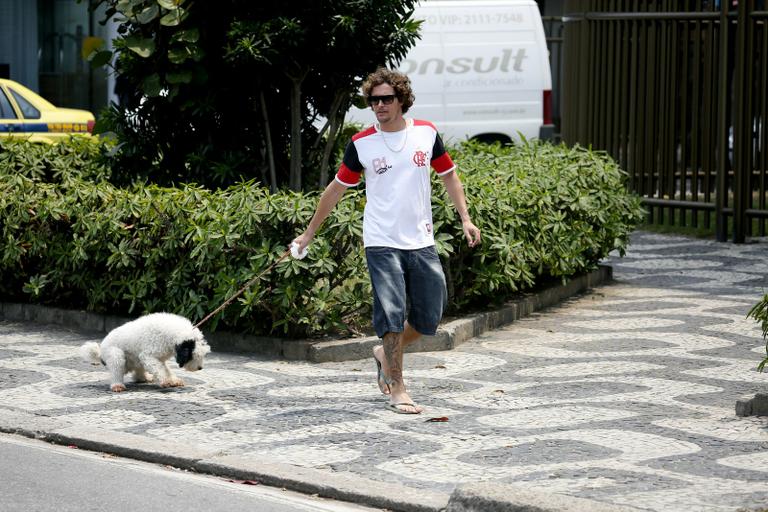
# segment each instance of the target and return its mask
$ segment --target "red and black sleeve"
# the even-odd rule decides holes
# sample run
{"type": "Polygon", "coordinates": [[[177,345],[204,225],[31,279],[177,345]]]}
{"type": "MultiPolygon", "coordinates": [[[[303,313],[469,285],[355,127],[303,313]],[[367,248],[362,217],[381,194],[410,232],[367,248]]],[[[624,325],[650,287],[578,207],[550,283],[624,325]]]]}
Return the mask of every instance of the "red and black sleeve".
{"type": "Polygon", "coordinates": [[[432,151],[431,162],[432,167],[438,175],[446,174],[454,169],[455,165],[445,148],[442,140],[439,134],[436,134],[432,151]]]}
{"type": "Polygon", "coordinates": [[[358,184],[363,170],[363,166],[359,159],[357,151],[354,142],[350,141],[346,147],[342,163],[340,166],[336,176],[337,181],[347,186],[354,186],[358,184]]]}

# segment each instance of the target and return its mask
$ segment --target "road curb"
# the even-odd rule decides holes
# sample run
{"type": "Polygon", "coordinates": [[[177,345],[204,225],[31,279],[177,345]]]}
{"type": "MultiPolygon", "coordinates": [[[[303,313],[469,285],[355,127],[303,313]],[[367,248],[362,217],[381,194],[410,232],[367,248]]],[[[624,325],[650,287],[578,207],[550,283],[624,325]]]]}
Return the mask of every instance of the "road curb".
{"type": "Polygon", "coordinates": [[[327,471],[279,463],[268,463],[257,461],[241,456],[228,455],[198,461],[193,468],[200,472],[244,480],[255,480],[269,486],[285,488],[308,494],[313,494],[334,499],[402,512],[442,512],[447,505],[450,495],[423,489],[418,489],[393,483],[370,480],[351,473],[327,471]]]}
{"type": "MultiPolygon", "coordinates": [[[[597,270],[570,278],[564,284],[560,281],[548,284],[526,293],[494,310],[471,315],[442,324],[434,336],[425,336],[408,348],[407,352],[441,351],[450,350],[472,338],[490,330],[503,326],[612,280],[612,267],[600,264],[597,270]]],[[[214,351],[221,352],[247,353],[279,357],[291,360],[306,360],[312,362],[335,362],[368,358],[373,347],[380,342],[378,337],[374,336],[332,340],[288,340],[224,332],[206,332],[205,336],[214,351]]],[[[58,325],[99,333],[105,333],[127,321],[131,318],[29,304],[11,303],[0,303],[0,320],[33,322],[58,325]]]]}

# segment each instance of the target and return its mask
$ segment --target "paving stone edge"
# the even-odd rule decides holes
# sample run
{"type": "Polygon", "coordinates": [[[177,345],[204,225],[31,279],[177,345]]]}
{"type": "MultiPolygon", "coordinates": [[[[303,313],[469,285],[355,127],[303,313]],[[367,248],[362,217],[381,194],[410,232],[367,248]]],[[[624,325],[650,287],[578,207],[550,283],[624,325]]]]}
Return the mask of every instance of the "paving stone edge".
{"type": "Polygon", "coordinates": [[[630,512],[638,509],[612,505],[592,500],[530,490],[521,485],[492,482],[462,483],[450,494],[414,488],[398,484],[370,480],[350,473],[329,471],[271,462],[202,449],[187,444],[155,439],[133,434],[73,425],[63,420],[0,407],[0,432],[123,457],[231,479],[257,481],[265,485],[398,512],[630,512]]]}
{"type": "Polygon", "coordinates": [[[186,444],[154,439],[132,434],[72,425],[64,421],[0,407],[0,432],[32,438],[55,444],[69,446],[90,451],[100,452],[151,463],[169,465],[181,469],[238,480],[253,480],[268,486],[288,489],[297,492],[387,509],[396,512],[443,512],[448,504],[449,494],[414,488],[398,484],[374,481],[349,473],[340,473],[260,460],[203,450],[186,444]]]}
{"type": "Polygon", "coordinates": [[[637,508],[614,505],[587,499],[537,491],[526,488],[518,484],[504,484],[493,482],[479,482],[459,485],[451,495],[446,512],[634,512],[638,512],[637,508]]]}
{"type": "MultiPolygon", "coordinates": [[[[426,336],[408,348],[408,352],[451,350],[470,339],[487,331],[503,326],[612,280],[612,267],[600,264],[597,270],[569,278],[564,285],[559,281],[524,294],[494,310],[468,316],[442,324],[434,336],[426,336]]],[[[313,362],[334,362],[369,358],[372,349],[380,340],[375,336],[323,341],[313,340],[288,340],[217,331],[204,333],[214,351],[258,354],[285,358],[289,360],[305,360],[313,362]]],[[[43,324],[53,324],[103,334],[124,323],[132,318],[30,304],[0,302],[0,320],[35,322],[43,324]]]]}

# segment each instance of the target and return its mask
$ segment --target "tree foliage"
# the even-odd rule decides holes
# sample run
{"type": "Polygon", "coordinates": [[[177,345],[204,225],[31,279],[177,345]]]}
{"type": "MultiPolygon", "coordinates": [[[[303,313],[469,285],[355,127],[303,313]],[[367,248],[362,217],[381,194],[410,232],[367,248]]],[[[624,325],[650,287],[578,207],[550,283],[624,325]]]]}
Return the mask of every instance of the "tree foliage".
{"type": "MultiPolygon", "coordinates": [[[[122,143],[119,152],[121,174],[128,179],[151,175],[153,180],[167,183],[194,181],[211,186],[227,185],[241,178],[256,178],[272,188],[288,185],[295,190],[325,185],[336,148],[336,137],[343,124],[343,119],[365,75],[380,65],[396,66],[417,39],[419,23],[411,19],[416,0],[294,0],[289,2],[270,0],[223,0],[215,2],[180,0],[97,0],[96,5],[107,5],[107,16],[122,19],[114,45],[118,56],[114,63],[120,106],[114,106],[101,119],[103,129],[115,132],[122,143]]],[[[92,65],[105,65],[113,55],[102,49],[90,54],[92,65]]]]}

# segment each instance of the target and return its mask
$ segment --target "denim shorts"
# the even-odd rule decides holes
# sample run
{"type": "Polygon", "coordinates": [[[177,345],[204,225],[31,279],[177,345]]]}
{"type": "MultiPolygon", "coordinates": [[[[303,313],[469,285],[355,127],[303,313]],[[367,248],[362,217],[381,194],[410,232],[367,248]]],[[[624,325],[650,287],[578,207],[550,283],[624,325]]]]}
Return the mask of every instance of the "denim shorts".
{"type": "Polygon", "coordinates": [[[415,330],[424,335],[434,335],[447,304],[447,294],[446,283],[441,263],[434,246],[413,250],[405,250],[386,247],[366,247],[366,257],[373,290],[373,326],[378,336],[382,337],[388,332],[403,332],[406,318],[408,322],[415,330]]]}

